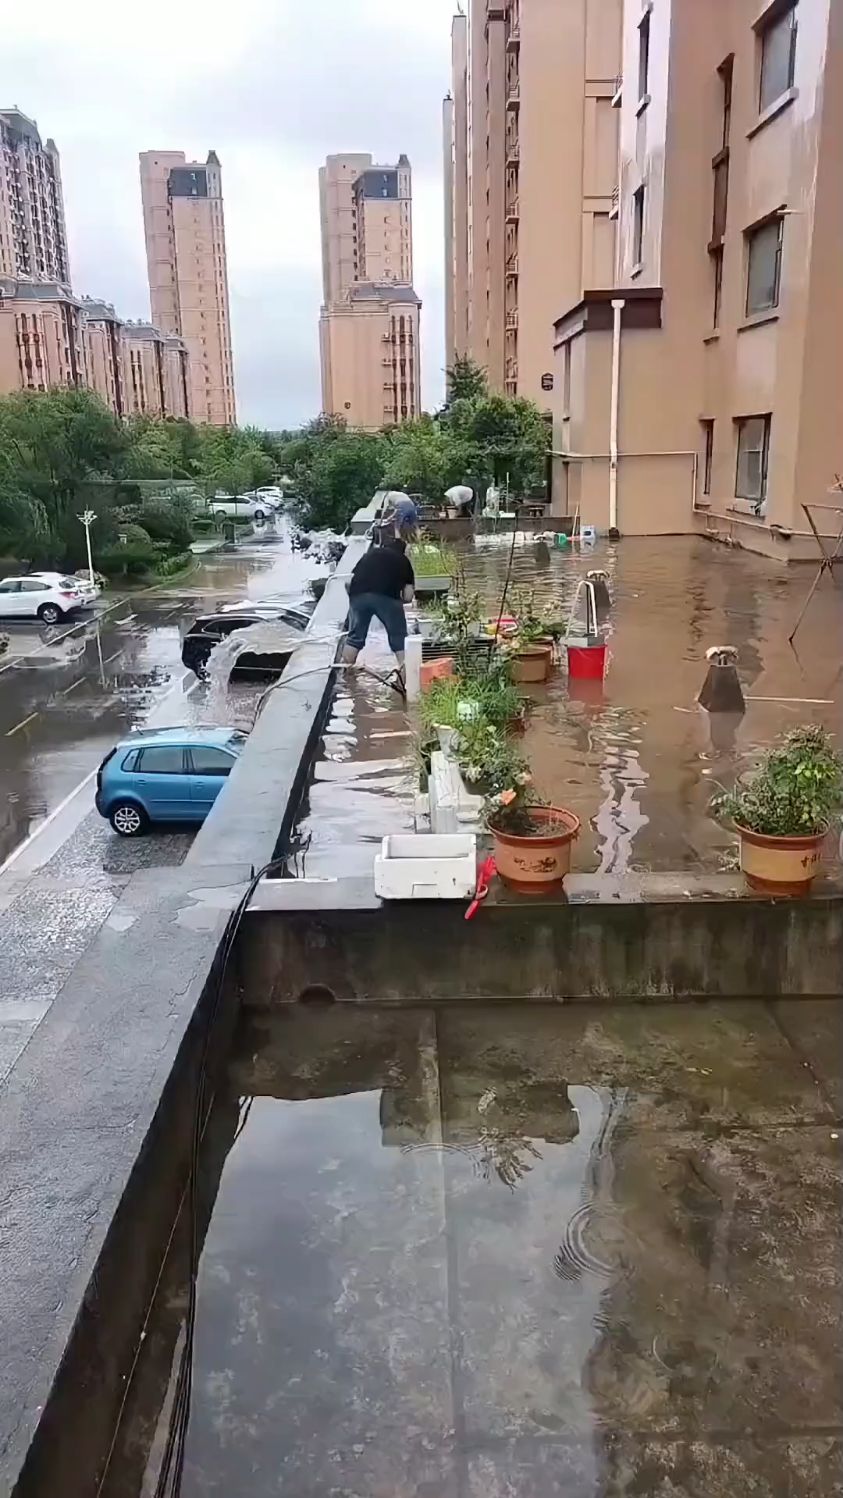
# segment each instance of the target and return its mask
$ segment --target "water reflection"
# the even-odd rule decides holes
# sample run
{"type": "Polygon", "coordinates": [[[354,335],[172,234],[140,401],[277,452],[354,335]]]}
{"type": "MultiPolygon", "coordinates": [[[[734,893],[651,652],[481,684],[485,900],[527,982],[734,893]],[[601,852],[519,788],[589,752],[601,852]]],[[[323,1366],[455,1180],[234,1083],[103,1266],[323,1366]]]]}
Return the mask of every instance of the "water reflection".
{"type": "MultiPolygon", "coordinates": [[[[775,1452],[778,1423],[807,1435],[840,1419],[835,1359],[840,1317],[839,1180],[829,1139],[830,1112],[763,1005],[733,1003],[690,1008],[390,1010],[304,1007],[250,1020],[241,1031],[206,1148],[202,1225],[211,1214],[203,1256],[184,1496],[291,1493],[462,1498],[614,1498],[661,1491],[724,1498],[759,1490],[815,1498],[829,1474],[828,1451],[775,1452]],[[763,1486],[778,1460],[786,1486],[763,1486]]],[[[151,1493],[184,1300],[177,1262],[170,1263],[129,1400],[104,1498],[151,1493]]]]}

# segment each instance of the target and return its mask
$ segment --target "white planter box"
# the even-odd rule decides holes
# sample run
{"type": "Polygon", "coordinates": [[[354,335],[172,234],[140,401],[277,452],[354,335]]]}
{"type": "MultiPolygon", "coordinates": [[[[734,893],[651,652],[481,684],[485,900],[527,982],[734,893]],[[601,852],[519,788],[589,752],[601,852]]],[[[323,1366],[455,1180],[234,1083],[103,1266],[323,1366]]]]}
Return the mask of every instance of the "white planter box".
{"type": "Polygon", "coordinates": [[[448,574],[416,576],[415,591],[417,596],[422,596],[426,594],[440,594],[448,592],[451,586],[451,578],[448,574]]]}
{"type": "Polygon", "coordinates": [[[385,900],[436,899],[471,899],[475,893],[477,874],[477,849],[475,835],[398,834],[384,837],[381,853],[375,858],[374,875],[376,895],[385,900]]]}

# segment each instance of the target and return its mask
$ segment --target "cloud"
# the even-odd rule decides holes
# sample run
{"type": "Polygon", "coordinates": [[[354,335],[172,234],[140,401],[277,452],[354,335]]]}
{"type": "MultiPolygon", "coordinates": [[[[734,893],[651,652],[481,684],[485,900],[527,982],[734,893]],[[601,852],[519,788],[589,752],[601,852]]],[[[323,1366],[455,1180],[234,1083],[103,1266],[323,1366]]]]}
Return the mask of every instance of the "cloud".
{"type": "Polygon", "coordinates": [[[43,136],[54,136],[61,155],[74,287],[112,301],[123,316],[146,316],[149,310],[137,164],[140,149],[182,149],[201,160],[213,146],[222,164],[239,419],[272,426],[294,425],[319,409],[318,318],[321,290],[317,171],[326,154],[346,150],[367,151],[387,162],[406,151],[414,168],[414,248],[417,289],[423,300],[423,382],[426,405],[439,402],[443,385],[443,282],[440,101],[449,84],[450,0],[428,0],[416,7],[389,0],[248,0],[150,0],[127,11],[106,0],[42,0],[37,9],[20,7],[3,21],[3,73],[14,82],[15,97],[2,99],[37,119],[43,136]]]}

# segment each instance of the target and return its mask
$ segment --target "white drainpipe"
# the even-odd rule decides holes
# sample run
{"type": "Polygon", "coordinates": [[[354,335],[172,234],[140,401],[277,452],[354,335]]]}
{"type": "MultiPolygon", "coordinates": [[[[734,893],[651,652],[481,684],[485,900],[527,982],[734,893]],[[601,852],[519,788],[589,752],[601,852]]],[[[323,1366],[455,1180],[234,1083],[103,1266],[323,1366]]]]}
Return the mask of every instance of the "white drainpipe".
{"type": "Polygon", "coordinates": [[[612,299],[613,319],[613,332],[610,421],[609,525],[610,529],[618,530],[618,501],[617,492],[618,470],[618,430],[620,375],[621,329],[622,314],[625,304],[625,298],[612,299]]]}

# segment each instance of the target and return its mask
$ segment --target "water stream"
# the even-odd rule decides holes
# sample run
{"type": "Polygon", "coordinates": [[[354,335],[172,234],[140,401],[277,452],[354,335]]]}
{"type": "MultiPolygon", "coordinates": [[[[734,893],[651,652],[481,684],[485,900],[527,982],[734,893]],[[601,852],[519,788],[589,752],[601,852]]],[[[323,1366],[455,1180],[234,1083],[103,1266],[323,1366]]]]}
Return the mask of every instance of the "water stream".
{"type": "Polygon", "coordinates": [[[233,632],[214,647],[207,660],[208,689],[205,705],[205,715],[208,722],[223,721],[228,710],[230,677],[238,662],[244,654],[292,655],[303,642],[303,635],[278,620],[265,620],[233,632]]]}

